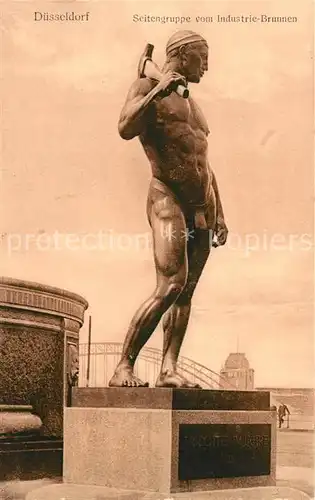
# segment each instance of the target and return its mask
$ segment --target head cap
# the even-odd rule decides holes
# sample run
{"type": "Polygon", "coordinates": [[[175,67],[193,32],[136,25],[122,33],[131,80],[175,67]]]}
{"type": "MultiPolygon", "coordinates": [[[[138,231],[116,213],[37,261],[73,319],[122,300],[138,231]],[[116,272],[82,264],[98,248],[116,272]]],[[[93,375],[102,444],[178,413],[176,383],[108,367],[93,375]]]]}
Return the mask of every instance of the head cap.
{"type": "Polygon", "coordinates": [[[196,42],[202,42],[208,45],[206,40],[200,35],[197,33],[193,31],[187,30],[182,30],[173,34],[168,41],[166,47],[166,53],[167,55],[172,51],[177,48],[181,47],[181,46],[196,42]]]}

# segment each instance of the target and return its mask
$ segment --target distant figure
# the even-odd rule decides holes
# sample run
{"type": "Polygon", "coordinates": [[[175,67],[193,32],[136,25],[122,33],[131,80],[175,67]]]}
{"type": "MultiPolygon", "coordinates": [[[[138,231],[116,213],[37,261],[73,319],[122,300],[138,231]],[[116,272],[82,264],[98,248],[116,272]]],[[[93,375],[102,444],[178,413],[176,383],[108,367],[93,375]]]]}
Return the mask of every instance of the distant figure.
{"type": "MultiPolygon", "coordinates": [[[[283,403],[281,403],[278,409],[279,429],[282,425],[284,423],[284,419],[286,415],[290,415],[290,412],[287,406],[283,403]]],[[[287,426],[288,428],[289,426],[289,421],[287,426]]]]}

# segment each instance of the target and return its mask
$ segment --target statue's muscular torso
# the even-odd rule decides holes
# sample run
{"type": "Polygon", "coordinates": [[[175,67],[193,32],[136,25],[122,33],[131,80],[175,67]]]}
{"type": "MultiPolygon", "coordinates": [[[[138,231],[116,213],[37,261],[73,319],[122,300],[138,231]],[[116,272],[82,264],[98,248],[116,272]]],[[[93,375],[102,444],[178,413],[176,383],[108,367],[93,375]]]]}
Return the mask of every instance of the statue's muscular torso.
{"type": "Polygon", "coordinates": [[[146,127],[140,135],[140,139],[151,165],[153,175],[168,186],[186,208],[196,206],[210,201],[212,188],[212,177],[207,158],[207,138],[209,131],[207,123],[200,109],[192,98],[185,99],[174,93],[153,103],[147,116],[146,127]]]}

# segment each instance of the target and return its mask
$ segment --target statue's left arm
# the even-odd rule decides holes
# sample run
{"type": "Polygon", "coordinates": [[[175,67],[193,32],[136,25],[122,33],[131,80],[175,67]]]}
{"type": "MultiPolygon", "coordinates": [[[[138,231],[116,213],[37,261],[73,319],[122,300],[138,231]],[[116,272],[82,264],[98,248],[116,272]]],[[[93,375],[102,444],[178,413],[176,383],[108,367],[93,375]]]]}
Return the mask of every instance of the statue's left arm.
{"type": "Polygon", "coordinates": [[[216,199],[217,213],[217,217],[216,221],[215,232],[217,239],[219,245],[224,245],[226,242],[228,234],[228,229],[225,220],[223,208],[221,199],[217,182],[216,177],[212,170],[212,185],[215,195],[216,199]]]}

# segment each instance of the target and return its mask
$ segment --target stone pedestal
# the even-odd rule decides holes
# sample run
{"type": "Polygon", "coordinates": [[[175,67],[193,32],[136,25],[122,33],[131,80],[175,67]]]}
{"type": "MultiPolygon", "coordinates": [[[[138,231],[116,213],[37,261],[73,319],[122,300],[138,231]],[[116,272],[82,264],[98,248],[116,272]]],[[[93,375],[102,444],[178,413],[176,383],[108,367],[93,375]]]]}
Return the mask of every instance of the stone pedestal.
{"type": "Polygon", "coordinates": [[[269,410],[269,392],[195,390],[110,388],[96,389],[73,388],[72,408],[65,408],[64,471],[64,482],[103,486],[128,490],[142,490],[167,494],[179,492],[275,485],[275,463],[276,413],[269,410]]]}

